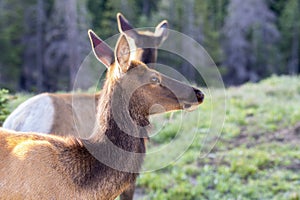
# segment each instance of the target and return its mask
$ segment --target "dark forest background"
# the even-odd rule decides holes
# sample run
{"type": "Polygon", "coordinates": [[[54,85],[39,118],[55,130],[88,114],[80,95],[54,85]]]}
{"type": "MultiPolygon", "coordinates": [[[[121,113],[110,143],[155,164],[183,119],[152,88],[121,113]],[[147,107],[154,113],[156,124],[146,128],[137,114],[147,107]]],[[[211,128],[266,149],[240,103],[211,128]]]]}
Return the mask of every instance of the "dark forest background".
{"type": "MultiPolygon", "coordinates": [[[[86,31],[91,27],[103,40],[118,33],[116,18],[117,11],[123,13],[134,27],[154,27],[163,19],[167,19],[169,23],[169,28],[188,35],[204,46],[219,68],[226,85],[236,85],[250,81],[255,82],[274,74],[299,74],[300,70],[299,58],[300,54],[300,0],[159,0],[25,0],[0,0],[0,88],[7,88],[13,92],[24,90],[34,92],[65,90],[71,90],[77,70],[83,60],[91,50],[86,31]]],[[[193,71],[184,69],[188,65],[181,63],[177,63],[177,68],[188,78],[194,77],[193,71]]],[[[173,58],[161,56],[160,60],[173,58]]]]}

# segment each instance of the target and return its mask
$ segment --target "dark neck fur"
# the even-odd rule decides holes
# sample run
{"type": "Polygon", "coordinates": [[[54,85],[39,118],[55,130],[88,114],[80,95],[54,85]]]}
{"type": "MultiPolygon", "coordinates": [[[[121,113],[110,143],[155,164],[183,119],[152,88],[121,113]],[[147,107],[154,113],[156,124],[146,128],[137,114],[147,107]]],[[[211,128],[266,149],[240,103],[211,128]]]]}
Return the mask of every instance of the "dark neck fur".
{"type": "Polygon", "coordinates": [[[147,48],[143,49],[142,57],[141,60],[146,64],[152,63],[156,63],[157,57],[157,49],[153,48],[147,48]]]}
{"type": "Polygon", "coordinates": [[[141,110],[142,104],[141,106],[142,100],[137,97],[131,99],[131,94],[126,94],[127,91],[121,87],[119,82],[114,83],[107,81],[102,91],[102,95],[98,103],[98,113],[96,117],[96,123],[93,138],[89,141],[98,143],[102,141],[106,137],[111,141],[117,145],[125,150],[130,151],[134,149],[128,149],[126,144],[132,140],[132,142],[136,142],[135,138],[142,138],[147,137],[147,132],[146,128],[149,124],[148,118],[148,114],[141,110]],[[121,146],[120,142],[125,143],[121,146]]]}
{"type": "Polygon", "coordinates": [[[57,144],[58,149],[61,147],[61,153],[58,158],[61,164],[58,166],[53,166],[58,170],[60,174],[65,174],[67,178],[74,183],[78,190],[78,191],[82,191],[92,193],[100,199],[113,199],[117,197],[130,183],[134,182],[138,174],[136,173],[124,172],[113,169],[98,161],[83,144],[84,142],[76,139],[72,139],[68,141],[68,146],[57,144]]]}
{"type": "Polygon", "coordinates": [[[147,137],[147,131],[145,127],[149,124],[147,117],[136,113],[133,118],[129,117],[131,112],[126,109],[125,103],[122,98],[117,98],[117,105],[123,109],[118,110],[118,116],[122,119],[121,123],[117,121],[113,115],[113,104],[112,97],[113,92],[108,81],[102,92],[102,95],[99,101],[97,120],[93,136],[88,140],[76,140],[73,145],[71,145],[69,149],[64,149],[60,157],[61,161],[66,165],[71,167],[63,169],[69,174],[71,174],[71,178],[76,184],[82,188],[96,187],[104,189],[103,187],[113,188],[118,191],[124,184],[134,181],[142,164],[145,151],[145,145],[144,138],[147,137]]]}

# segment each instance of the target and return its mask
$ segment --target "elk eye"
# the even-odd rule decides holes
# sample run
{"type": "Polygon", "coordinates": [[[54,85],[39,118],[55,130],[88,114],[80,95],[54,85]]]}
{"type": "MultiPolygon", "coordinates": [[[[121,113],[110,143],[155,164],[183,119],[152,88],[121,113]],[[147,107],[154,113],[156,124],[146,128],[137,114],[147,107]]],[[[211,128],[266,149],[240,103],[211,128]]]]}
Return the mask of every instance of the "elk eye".
{"type": "Polygon", "coordinates": [[[155,77],[151,77],[151,82],[155,84],[159,84],[160,82],[159,78],[154,76],[155,77]]]}

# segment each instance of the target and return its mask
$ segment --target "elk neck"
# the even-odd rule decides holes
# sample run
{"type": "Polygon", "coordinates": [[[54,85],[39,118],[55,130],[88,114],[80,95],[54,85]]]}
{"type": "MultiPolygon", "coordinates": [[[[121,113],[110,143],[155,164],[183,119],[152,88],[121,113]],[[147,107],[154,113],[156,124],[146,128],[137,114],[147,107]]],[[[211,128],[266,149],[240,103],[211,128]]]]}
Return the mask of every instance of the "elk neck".
{"type": "Polygon", "coordinates": [[[139,99],[130,98],[130,94],[127,94],[126,90],[122,88],[119,81],[117,80],[108,79],[105,83],[102,91],[102,95],[98,103],[97,113],[94,131],[93,136],[89,139],[89,143],[96,145],[111,142],[117,147],[129,152],[141,153],[145,153],[145,148],[144,139],[148,137],[147,130],[149,123],[148,117],[146,113],[141,110],[141,106],[139,103],[139,99]]]}
{"type": "MultiPolygon", "coordinates": [[[[146,127],[149,123],[147,116],[137,109],[140,105],[131,104],[128,107],[127,94],[122,89],[117,81],[109,79],[105,82],[98,104],[98,110],[96,118],[96,123],[93,135],[88,139],[82,139],[76,143],[76,148],[71,147],[63,152],[60,158],[63,162],[70,161],[69,157],[76,157],[72,160],[71,166],[64,169],[72,178],[75,183],[83,188],[90,187],[100,188],[101,190],[109,184],[110,187],[117,182],[129,183],[134,181],[142,164],[144,159],[145,147],[145,138],[147,135],[146,127]],[[105,180],[105,182],[98,180],[105,180]]],[[[118,185],[114,185],[116,191],[121,190],[118,185]]]]}

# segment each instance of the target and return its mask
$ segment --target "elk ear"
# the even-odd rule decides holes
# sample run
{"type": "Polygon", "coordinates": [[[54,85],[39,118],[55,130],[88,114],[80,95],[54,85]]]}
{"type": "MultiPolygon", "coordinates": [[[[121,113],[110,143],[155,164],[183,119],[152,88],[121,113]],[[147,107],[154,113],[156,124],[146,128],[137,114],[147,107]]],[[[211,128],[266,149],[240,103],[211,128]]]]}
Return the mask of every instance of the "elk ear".
{"type": "Polygon", "coordinates": [[[116,47],[115,56],[120,67],[122,72],[126,73],[130,65],[130,46],[128,41],[125,35],[123,34],[122,33],[117,43],[116,47]]]}
{"type": "Polygon", "coordinates": [[[117,16],[118,28],[120,33],[124,33],[123,32],[129,36],[130,37],[135,38],[137,37],[137,33],[134,29],[129,23],[127,19],[120,13],[118,13],[117,16]]]}
{"type": "Polygon", "coordinates": [[[114,61],[114,54],[110,47],[102,40],[91,30],[89,30],[88,33],[92,47],[94,53],[97,59],[101,62],[108,68],[114,61]]]}
{"type": "Polygon", "coordinates": [[[158,44],[161,44],[167,39],[168,35],[168,24],[167,20],[164,20],[156,26],[155,32],[155,36],[156,36],[160,38],[160,43],[158,44]]]}

